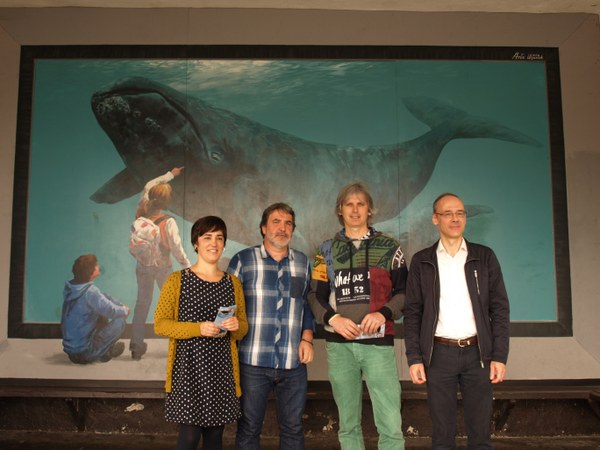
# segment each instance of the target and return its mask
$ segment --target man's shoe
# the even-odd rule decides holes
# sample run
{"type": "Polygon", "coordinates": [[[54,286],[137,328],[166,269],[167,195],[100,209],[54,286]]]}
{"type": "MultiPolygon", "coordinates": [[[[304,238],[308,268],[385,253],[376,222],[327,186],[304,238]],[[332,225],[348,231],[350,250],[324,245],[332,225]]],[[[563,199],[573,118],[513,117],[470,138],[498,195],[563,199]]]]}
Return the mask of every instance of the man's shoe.
{"type": "Polygon", "coordinates": [[[125,344],[122,342],[118,341],[110,347],[109,351],[108,351],[111,357],[111,358],[115,358],[119,356],[123,353],[125,348],[125,344]]]}
{"type": "Polygon", "coordinates": [[[107,362],[111,360],[111,359],[119,356],[123,353],[125,348],[125,344],[122,342],[116,342],[116,343],[112,345],[106,353],[99,358],[100,363],[101,362],[107,362]]]}

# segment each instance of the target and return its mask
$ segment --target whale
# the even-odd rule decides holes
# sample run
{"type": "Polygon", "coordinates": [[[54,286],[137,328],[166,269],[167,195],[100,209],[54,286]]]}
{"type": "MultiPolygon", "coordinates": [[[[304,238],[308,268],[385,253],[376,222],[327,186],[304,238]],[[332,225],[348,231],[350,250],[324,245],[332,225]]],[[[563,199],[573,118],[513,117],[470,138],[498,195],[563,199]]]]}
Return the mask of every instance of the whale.
{"type": "Polygon", "coordinates": [[[442,101],[426,97],[406,97],[401,100],[410,113],[430,128],[425,133],[405,142],[357,147],[315,142],[275,129],[228,110],[222,109],[161,83],[142,77],[128,77],[94,93],[91,98],[91,108],[99,125],[110,139],[124,164],[124,168],[93,193],[89,198],[96,203],[114,204],[139,193],[148,181],[175,167],[185,166],[183,174],[172,181],[173,195],[169,210],[191,222],[205,215],[219,215],[228,226],[228,237],[244,245],[254,245],[262,241],[259,225],[263,209],[274,202],[286,202],[295,210],[296,218],[293,247],[312,255],[323,240],[331,237],[340,227],[334,208],[338,191],[349,182],[360,180],[367,184],[377,207],[377,220],[382,222],[397,217],[428,184],[442,150],[451,140],[481,138],[502,140],[529,147],[542,147],[535,138],[491,120],[473,115],[442,101]]]}

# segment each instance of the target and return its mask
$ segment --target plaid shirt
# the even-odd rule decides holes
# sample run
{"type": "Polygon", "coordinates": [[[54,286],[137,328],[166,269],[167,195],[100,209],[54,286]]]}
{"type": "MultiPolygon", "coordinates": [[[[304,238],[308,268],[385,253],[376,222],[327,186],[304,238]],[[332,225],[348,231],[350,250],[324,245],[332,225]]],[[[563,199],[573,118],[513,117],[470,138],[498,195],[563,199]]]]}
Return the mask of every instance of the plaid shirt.
{"type": "Polygon", "coordinates": [[[298,350],[303,329],[313,329],[314,318],[307,302],[310,279],[310,269],[307,256],[301,252],[290,249],[288,255],[279,262],[275,261],[262,244],[238,252],[230,261],[227,271],[241,280],[245,297],[246,311],[249,327],[248,333],[239,345],[239,354],[240,362],[248,365],[284,369],[292,369],[299,366],[298,350]]]}

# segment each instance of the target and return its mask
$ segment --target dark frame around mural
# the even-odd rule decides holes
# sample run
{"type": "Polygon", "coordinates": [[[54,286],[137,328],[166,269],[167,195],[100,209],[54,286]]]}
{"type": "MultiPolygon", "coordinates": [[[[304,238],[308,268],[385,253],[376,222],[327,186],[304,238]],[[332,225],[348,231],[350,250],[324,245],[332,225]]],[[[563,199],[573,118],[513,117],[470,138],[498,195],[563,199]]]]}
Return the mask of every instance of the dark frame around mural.
{"type": "MultiPolygon", "coordinates": [[[[349,60],[353,61],[406,60],[512,61],[533,60],[544,61],[545,67],[549,123],[551,198],[554,242],[556,293],[556,321],[524,321],[511,323],[511,337],[551,337],[572,335],[572,316],[564,141],[563,135],[559,57],[557,48],[491,47],[427,47],[395,46],[23,46],[21,50],[17,133],[15,161],[8,327],[8,338],[61,338],[60,323],[26,323],[24,302],[27,276],[26,270],[28,207],[30,179],[30,164],[35,68],[36,61],[43,59],[211,59],[221,60],[252,59],[275,60],[349,60]]],[[[402,324],[397,324],[398,337],[402,337],[402,324]]],[[[152,326],[147,324],[149,335],[152,326]]]]}

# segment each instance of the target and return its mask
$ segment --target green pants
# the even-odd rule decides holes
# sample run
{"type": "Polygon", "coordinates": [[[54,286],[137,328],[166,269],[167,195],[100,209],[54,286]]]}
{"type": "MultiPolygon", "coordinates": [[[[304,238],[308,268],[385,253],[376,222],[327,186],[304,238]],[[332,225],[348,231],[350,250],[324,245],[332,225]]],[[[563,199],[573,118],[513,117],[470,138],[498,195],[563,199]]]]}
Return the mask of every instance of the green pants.
{"type": "Polygon", "coordinates": [[[328,373],[339,416],[339,440],[342,450],[365,450],[361,424],[362,412],[362,377],[364,377],[372,403],[375,424],[379,434],[378,450],[404,450],[404,445],[400,409],[400,386],[397,369],[395,352],[392,346],[365,345],[356,343],[339,343],[327,342],[328,373]]]}

